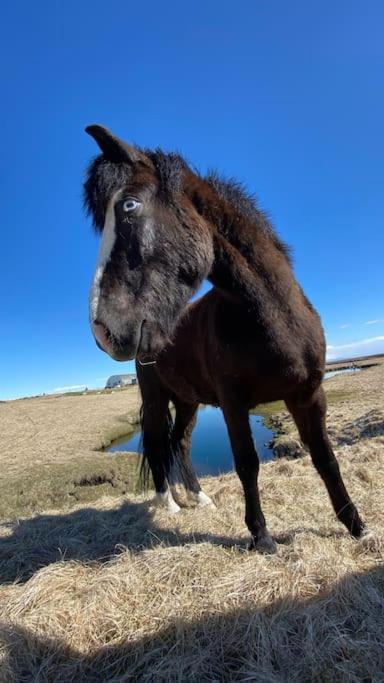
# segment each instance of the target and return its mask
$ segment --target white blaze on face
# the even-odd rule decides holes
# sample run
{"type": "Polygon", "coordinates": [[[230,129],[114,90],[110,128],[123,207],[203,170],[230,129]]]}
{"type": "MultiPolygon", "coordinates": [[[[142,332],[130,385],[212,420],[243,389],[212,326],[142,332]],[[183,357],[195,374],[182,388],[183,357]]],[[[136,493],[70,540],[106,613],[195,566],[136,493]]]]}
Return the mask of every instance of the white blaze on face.
{"type": "Polygon", "coordinates": [[[116,240],[115,221],[115,213],[114,208],[123,190],[119,189],[112,197],[108,204],[107,208],[98,259],[94,277],[90,292],[90,298],[89,302],[90,310],[90,320],[92,324],[97,318],[98,305],[100,294],[100,285],[106,266],[108,263],[116,240]]]}

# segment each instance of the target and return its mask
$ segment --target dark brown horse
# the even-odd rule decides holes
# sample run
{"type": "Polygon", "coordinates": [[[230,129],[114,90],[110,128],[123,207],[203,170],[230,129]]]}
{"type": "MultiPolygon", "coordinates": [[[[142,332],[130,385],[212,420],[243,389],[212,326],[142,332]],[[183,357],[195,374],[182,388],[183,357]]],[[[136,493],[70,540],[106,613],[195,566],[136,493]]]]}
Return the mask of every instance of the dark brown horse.
{"type": "Polygon", "coordinates": [[[190,464],[190,441],[199,403],[219,405],[225,415],[236,468],[244,489],[247,525],[252,535],[254,547],[271,553],[276,547],[267,530],[258,492],[259,463],[250,430],[248,411],[259,403],[284,399],[317,470],[325,484],[337,517],[356,538],[365,528],[347,492],[325,428],[326,404],[322,383],[325,363],[325,342],[320,319],[293,276],[288,250],[277,236],[263,212],[238,184],[221,180],[216,175],[200,176],[180,156],[131,147],[100,126],[94,125],[86,128],[103,153],[90,164],[85,185],[85,204],[103,238],[91,293],[90,306],[92,328],[97,344],[116,360],[136,359],[142,398],[143,455],[153,475],[158,498],[174,512],[179,509],[172,495],[174,460],[179,464],[187,488],[200,506],[212,502],[202,491],[190,464]],[[206,277],[214,288],[194,304],[186,305],[206,277]],[[168,409],[172,401],[177,411],[173,422],[168,409]]]}

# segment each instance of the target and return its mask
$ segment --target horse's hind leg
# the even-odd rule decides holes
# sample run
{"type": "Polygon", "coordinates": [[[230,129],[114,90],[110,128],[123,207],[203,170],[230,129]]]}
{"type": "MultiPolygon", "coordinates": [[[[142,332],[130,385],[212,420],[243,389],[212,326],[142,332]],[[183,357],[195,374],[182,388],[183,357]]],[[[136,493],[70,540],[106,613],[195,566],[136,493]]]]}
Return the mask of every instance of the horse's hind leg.
{"type": "Polygon", "coordinates": [[[264,516],[261,507],[258,486],[259,460],[255,449],[249,422],[248,410],[235,405],[226,403],[223,407],[223,411],[228,430],[235,462],[236,470],[243,486],[245,501],[245,521],[252,536],[252,547],[264,553],[275,553],[276,545],[267,530],[264,516]]]}
{"type": "Polygon", "coordinates": [[[302,440],[309,448],[312,460],[326,487],[336,514],[338,518],[347,528],[353,536],[359,537],[364,529],[364,525],[355,506],[350,498],[342,478],[339,467],[326,431],[326,399],[322,386],[316,393],[310,405],[303,406],[298,404],[294,399],[286,400],[286,404],[294,419],[299,431],[302,440]]]}
{"type": "Polygon", "coordinates": [[[182,480],[187,492],[188,496],[196,502],[199,508],[213,503],[212,499],[202,491],[201,487],[192,465],[190,457],[190,453],[192,432],[196,422],[198,404],[191,404],[175,399],[174,402],[176,413],[174,425],[172,432],[172,450],[179,469],[182,480]]]}
{"type": "Polygon", "coordinates": [[[180,508],[174,499],[169,484],[172,465],[171,432],[172,423],[169,411],[169,395],[158,379],[152,367],[138,367],[137,370],[142,398],[141,420],[143,445],[143,468],[144,474],[148,465],[155,485],[157,505],[165,506],[171,514],[179,512],[180,508]]]}

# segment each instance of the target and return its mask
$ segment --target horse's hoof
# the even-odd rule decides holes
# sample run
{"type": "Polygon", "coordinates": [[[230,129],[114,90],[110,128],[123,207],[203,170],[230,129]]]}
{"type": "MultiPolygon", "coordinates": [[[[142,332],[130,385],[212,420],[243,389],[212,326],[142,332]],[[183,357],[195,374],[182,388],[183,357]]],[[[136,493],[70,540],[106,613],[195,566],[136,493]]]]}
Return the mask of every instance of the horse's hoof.
{"type": "Polygon", "coordinates": [[[352,524],[350,526],[350,531],[351,535],[358,539],[362,537],[365,533],[367,533],[366,527],[362,520],[358,517],[358,518],[353,520],[352,524]]]}
{"type": "Polygon", "coordinates": [[[169,514],[175,514],[179,513],[181,509],[174,499],[170,491],[166,491],[165,493],[157,493],[154,502],[156,507],[165,509],[169,514]]]}
{"type": "Polygon", "coordinates": [[[213,501],[208,495],[204,493],[201,489],[198,493],[192,492],[189,493],[189,498],[194,502],[196,502],[196,507],[199,508],[203,508],[208,506],[215,507],[216,507],[215,503],[213,501]]]}
{"type": "Polygon", "coordinates": [[[167,507],[167,512],[172,515],[178,514],[181,510],[180,506],[174,501],[170,504],[167,507]]]}
{"type": "Polygon", "coordinates": [[[249,547],[250,550],[255,550],[261,554],[270,555],[275,554],[279,548],[275,542],[270,535],[266,535],[258,539],[253,539],[249,547]]]}
{"type": "Polygon", "coordinates": [[[208,506],[212,507],[216,507],[216,506],[212,499],[206,494],[202,491],[200,491],[197,495],[197,507],[199,508],[203,508],[208,506]]]}

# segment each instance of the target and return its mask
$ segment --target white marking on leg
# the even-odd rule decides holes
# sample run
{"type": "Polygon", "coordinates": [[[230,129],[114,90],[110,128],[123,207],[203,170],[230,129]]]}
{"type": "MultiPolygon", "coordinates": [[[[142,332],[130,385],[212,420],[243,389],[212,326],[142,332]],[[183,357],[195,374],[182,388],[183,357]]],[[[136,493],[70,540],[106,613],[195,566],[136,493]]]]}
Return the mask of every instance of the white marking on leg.
{"type": "Polygon", "coordinates": [[[204,491],[201,490],[197,493],[190,491],[189,490],[188,494],[191,499],[197,503],[197,507],[201,508],[210,505],[215,507],[215,505],[213,501],[204,491]]]}
{"type": "Polygon", "coordinates": [[[157,492],[155,501],[158,507],[165,507],[169,513],[174,514],[178,513],[181,509],[174,499],[171,491],[169,488],[164,492],[157,492]]]}
{"type": "Polygon", "coordinates": [[[177,489],[176,485],[171,485],[170,488],[173,498],[180,508],[184,506],[181,504],[179,492],[177,489]]]}
{"type": "Polygon", "coordinates": [[[100,295],[100,285],[106,266],[110,259],[116,239],[115,224],[115,214],[114,207],[121,194],[122,190],[120,189],[113,195],[108,204],[106,212],[105,220],[100,248],[94,277],[90,292],[89,302],[90,318],[91,323],[97,319],[98,304],[100,295]]]}

